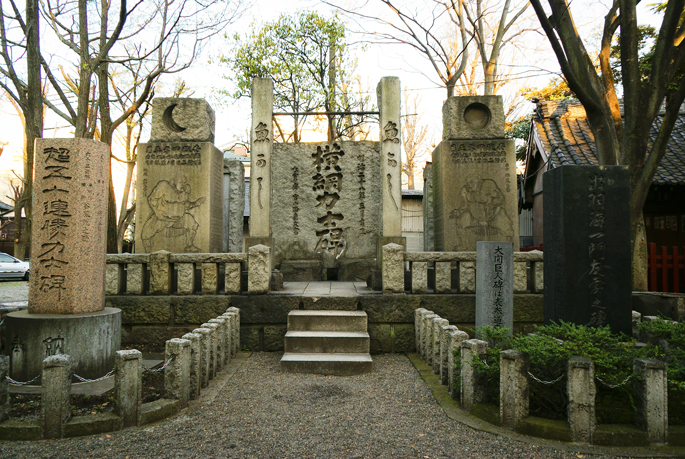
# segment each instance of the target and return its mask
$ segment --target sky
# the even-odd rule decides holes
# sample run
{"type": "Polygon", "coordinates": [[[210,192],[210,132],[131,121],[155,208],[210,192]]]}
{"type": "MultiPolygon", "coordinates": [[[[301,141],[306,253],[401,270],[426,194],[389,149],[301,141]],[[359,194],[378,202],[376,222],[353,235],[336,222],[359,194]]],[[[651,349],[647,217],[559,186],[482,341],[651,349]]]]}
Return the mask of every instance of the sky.
{"type": "MultiPolygon", "coordinates": [[[[375,87],[382,76],[399,76],[402,87],[418,93],[422,101],[419,111],[428,128],[428,136],[434,144],[439,142],[442,129],[441,107],[446,95],[446,90],[437,84],[426,59],[407,45],[367,45],[364,51],[358,51],[358,70],[375,102],[375,87]]],[[[219,35],[207,46],[205,54],[189,69],[177,75],[171,75],[163,81],[160,93],[172,86],[175,78],[182,77],[193,92],[192,97],[205,97],[214,108],[216,115],[216,146],[221,148],[233,143],[236,138],[245,138],[250,123],[250,103],[248,99],[217,98],[215,90],[227,87],[228,83],[222,76],[226,71],[212,62],[219,52],[229,50],[226,41],[219,35]]],[[[543,86],[558,70],[558,65],[548,49],[545,37],[534,33],[520,44],[516,60],[506,65],[511,66],[515,81],[508,89],[510,95],[522,86],[543,86]]],[[[0,103],[0,143],[7,143],[0,159],[0,201],[7,202],[7,178],[12,176],[12,170],[22,172],[23,127],[12,106],[3,99],[0,103]]],[[[227,27],[225,34],[245,33],[254,23],[258,25],[278,18],[279,14],[291,14],[303,10],[312,9],[323,15],[330,15],[333,9],[317,0],[253,0],[250,7],[237,22],[227,27]]],[[[574,0],[574,14],[577,22],[592,34],[591,30],[607,9],[599,0],[574,0]]],[[[47,114],[44,137],[71,137],[70,129],[65,127],[65,121],[47,114]]],[[[354,7],[366,3],[365,11],[380,16],[387,14],[387,8],[379,4],[378,0],[344,0],[335,3],[345,7],[354,7]]],[[[343,16],[347,23],[348,35],[351,41],[363,41],[365,36],[353,33],[362,27],[373,28],[370,24],[360,24],[343,16]]],[[[118,203],[122,191],[125,168],[115,162],[113,168],[118,203]]],[[[531,110],[533,105],[523,102],[521,113],[531,110]]],[[[411,5],[420,5],[420,2],[405,0],[411,5]]],[[[422,183],[419,171],[416,182],[422,183]]],[[[640,17],[645,18],[651,15],[644,13],[640,17]]],[[[124,156],[115,150],[115,156],[124,156]]],[[[427,6],[430,0],[423,0],[427,6]]],[[[147,141],[147,133],[142,140],[147,141]]],[[[506,103],[508,94],[504,94],[506,103]]]]}

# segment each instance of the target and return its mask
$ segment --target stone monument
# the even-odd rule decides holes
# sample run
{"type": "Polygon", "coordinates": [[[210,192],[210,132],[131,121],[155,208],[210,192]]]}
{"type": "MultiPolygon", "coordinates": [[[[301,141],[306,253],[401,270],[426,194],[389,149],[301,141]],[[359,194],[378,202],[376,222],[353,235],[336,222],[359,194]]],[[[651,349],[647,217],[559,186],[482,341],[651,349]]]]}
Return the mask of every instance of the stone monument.
{"type": "Polygon", "coordinates": [[[466,96],[448,98],[443,106],[443,140],[433,152],[432,175],[434,194],[434,225],[435,251],[475,251],[477,241],[508,241],[518,247],[518,224],[517,193],[514,140],[504,139],[504,116],[501,96],[466,96]]]}
{"type": "Polygon", "coordinates": [[[476,267],[476,333],[481,326],[505,327],[509,328],[511,334],[513,326],[513,246],[511,242],[478,241],[476,250],[477,254],[476,267]]]}
{"type": "Polygon", "coordinates": [[[212,143],[214,139],[214,112],[204,99],[156,98],[153,102],[153,115],[151,135],[148,143],[138,145],[138,166],[136,192],[138,197],[136,212],[137,231],[135,249],[137,253],[149,253],[164,250],[174,253],[212,253],[223,252],[223,155],[212,143]]]}
{"type": "Polygon", "coordinates": [[[544,313],[545,323],[564,321],[593,326],[610,325],[613,332],[623,332],[630,336],[632,331],[631,296],[631,256],[630,233],[630,186],[628,169],[624,166],[560,166],[543,174],[544,201],[543,208],[545,261],[544,266],[544,313]]]}
{"type": "Polygon", "coordinates": [[[15,379],[26,380],[41,372],[43,359],[52,355],[69,354],[76,362],[76,372],[82,376],[92,378],[101,376],[112,368],[116,351],[120,349],[121,310],[113,308],[106,308],[104,299],[107,210],[107,198],[109,179],[109,148],[106,144],[86,139],[37,139],[35,146],[33,195],[32,255],[28,310],[11,313],[7,315],[6,352],[10,357],[10,374],[15,379]]]}
{"type": "Polygon", "coordinates": [[[223,251],[229,253],[242,252],[243,246],[243,228],[245,201],[245,190],[244,167],[240,161],[234,160],[224,159],[223,192],[223,217],[224,221],[223,242],[223,251]]]}

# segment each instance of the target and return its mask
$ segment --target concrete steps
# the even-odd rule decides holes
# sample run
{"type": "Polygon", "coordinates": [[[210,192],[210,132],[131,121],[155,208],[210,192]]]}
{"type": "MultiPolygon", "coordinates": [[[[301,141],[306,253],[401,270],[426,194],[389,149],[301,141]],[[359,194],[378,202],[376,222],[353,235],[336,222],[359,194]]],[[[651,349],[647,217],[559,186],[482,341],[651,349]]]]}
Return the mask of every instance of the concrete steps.
{"type": "Polygon", "coordinates": [[[368,321],[366,313],[361,311],[315,311],[293,310],[288,314],[288,330],[285,337],[285,352],[280,362],[281,372],[318,374],[347,375],[367,373],[372,371],[372,360],[370,354],[370,340],[367,329],[368,321]]]}

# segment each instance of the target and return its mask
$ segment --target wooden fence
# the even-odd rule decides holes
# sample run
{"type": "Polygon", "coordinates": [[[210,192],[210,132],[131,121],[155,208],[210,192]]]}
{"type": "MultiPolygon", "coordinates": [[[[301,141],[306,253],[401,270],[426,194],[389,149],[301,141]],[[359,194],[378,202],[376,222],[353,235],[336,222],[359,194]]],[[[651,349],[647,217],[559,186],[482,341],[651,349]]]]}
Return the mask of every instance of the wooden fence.
{"type": "Polygon", "coordinates": [[[648,290],[656,292],[667,292],[680,293],[685,280],[685,246],[680,249],[676,246],[670,248],[662,245],[658,251],[655,243],[648,243],[648,290]]]}

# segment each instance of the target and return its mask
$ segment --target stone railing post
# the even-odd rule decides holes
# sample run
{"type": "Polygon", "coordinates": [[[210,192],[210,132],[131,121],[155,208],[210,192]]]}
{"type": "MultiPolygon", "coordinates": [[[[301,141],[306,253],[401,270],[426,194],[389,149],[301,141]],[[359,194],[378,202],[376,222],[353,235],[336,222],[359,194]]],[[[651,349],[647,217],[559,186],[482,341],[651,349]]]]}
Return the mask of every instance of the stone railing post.
{"type": "Polygon", "coordinates": [[[206,262],[201,264],[201,293],[204,295],[216,295],[218,291],[218,264],[215,262],[206,262]]]}
{"type": "Polygon", "coordinates": [[[531,271],[533,275],[533,293],[540,293],[544,292],[544,265],[542,261],[532,263],[531,271]]]}
{"type": "Polygon", "coordinates": [[[170,399],[179,400],[181,408],[187,408],[190,395],[190,377],[191,355],[191,342],[184,339],[174,338],[167,341],[165,345],[165,361],[170,361],[164,370],[164,389],[165,397],[170,399]]]}
{"type": "Polygon", "coordinates": [[[172,271],[169,260],[170,252],[162,250],[150,254],[150,294],[161,295],[167,295],[170,293],[171,285],[171,277],[172,271]]]}
{"type": "Polygon", "coordinates": [[[417,294],[423,294],[427,293],[428,281],[427,270],[428,262],[411,262],[412,289],[412,293],[417,294]]]}
{"type": "Polygon", "coordinates": [[[513,264],[513,293],[526,293],[528,290],[528,276],[527,261],[515,261],[513,264]]]}
{"type": "Polygon", "coordinates": [[[141,418],[142,392],[142,353],[137,350],[124,350],[116,352],[115,361],[115,380],[114,411],[121,419],[121,428],[140,425],[141,418]]]}
{"type": "Polygon", "coordinates": [[[10,408],[9,383],[6,377],[9,376],[9,356],[2,355],[0,358],[0,423],[9,418],[10,408]]]}
{"type": "Polygon", "coordinates": [[[529,391],[528,372],[530,361],[528,354],[511,349],[500,352],[500,421],[503,426],[511,429],[515,428],[518,422],[529,415],[529,391]]]}
{"type": "Polygon", "coordinates": [[[449,324],[449,320],[438,317],[433,319],[432,334],[432,343],[431,347],[432,351],[432,365],[433,373],[437,375],[441,374],[440,373],[441,359],[441,327],[449,324]]]}
{"type": "Polygon", "coordinates": [[[225,263],[225,293],[228,295],[239,295],[241,292],[241,263],[225,263]]]}
{"type": "Polygon", "coordinates": [[[459,293],[475,293],[476,277],[476,262],[459,262],[459,293]]]}
{"type": "Polygon", "coordinates": [[[229,307],[226,312],[235,314],[233,322],[233,333],[232,337],[233,347],[234,351],[232,355],[235,356],[241,349],[241,330],[240,313],[240,309],[235,307],[229,307]]]}
{"type": "Polygon", "coordinates": [[[451,262],[435,262],[435,293],[439,294],[450,293],[451,291],[451,262]]]}
{"type": "Polygon", "coordinates": [[[236,351],[236,342],[234,322],[237,316],[235,313],[224,313],[219,317],[226,320],[227,324],[227,338],[227,346],[226,363],[227,365],[235,355],[236,351]]]}
{"type": "Polygon", "coordinates": [[[214,323],[202,323],[201,328],[210,329],[210,351],[209,380],[214,379],[217,373],[218,369],[218,336],[219,332],[218,330],[219,326],[214,323]]]}
{"type": "Polygon", "coordinates": [[[653,359],[635,359],[633,366],[633,370],[637,377],[633,381],[634,395],[636,407],[636,420],[639,426],[647,432],[648,440],[651,445],[663,445],[667,443],[668,437],[668,396],[666,366],[664,362],[653,359]]]}
{"type": "Polygon", "coordinates": [[[443,386],[448,384],[448,361],[450,350],[450,333],[459,329],[453,325],[444,325],[440,327],[440,365],[439,372],[440,382],[443,386]]]}
{"type": "Polygon", "coordinates": [[[487,396],[486,390],[487,382],[486,376],[477,372],[472,363],[486,353],[488,347],[488,343],[481,340],[474,339],[463,341],[461,349],[461,395],[460,400],[462,409],[470,412],[472,405],[486,402],[487,396]]]}
{"type": "Polygon", "coordinates": [[[197,328],[192,331],[192,333],[201,335],[201,346],[200,369],[200,384],[201,388],[207,387],[209,382],[210,376],[211,348],[211,330],[207,328],[197,328]]]}
{"type": "Polygon", "coordinates": [[[71,390],[71,377],[74,367],[74,360],[68,355],[61,354],[47,357],[43,362],[41,381],[41,413],[40,418],[42,435],[44,439],[63,437],[66,425],[71,416],[70,394],[71,390]]]}
{"type": "Polygon", "coordinates": [[[584,357],[574,357],[568,360],[567,368],[568,414],[568,421],[571,432],[572,441],[579,443],[591,443],[596,426],[595,403],[596,388],[595,383],[594,364],[590,358],[584,357]]]}
{"type": "Polygon", "coordinates": [[[126,266],[126,293],[130,295],[139,295],[143,294],[144,284],[144,274],[146,270],[144,269],[145,265],[141,263],[128,263],[126,266]]]}
{"type": "Polygon", "coordinates": [[[415,349],[417,353],[421,354],[421,349],[420,351],[421,343],[421,333],[422,315],[429,312],[424,308],[417,308],[414,312],[414,326],[415,326],[414,330],[415,338],[415,349]]]}
{"type": "Polygon", "coordinates": [[[455,380],[455,370],[457,359],[461,359],[461,348],[462,342],[469,339],[468,334],[465,332],[457,330],[458,331],[453,331],[448,334],[449,338],[448,370],[448,393],[452,398],[457,399],[460,397],[460,393],[456,391],[454,386],[455,380]]]}
{"type": "Polygon", "coordinates": [[[202,342],[202,336],[197,333],[188,333],[182,336],[182,339],[190,341],[190,361],[189,384],[189,397],[191,401],[198,398],[200,394],[201,382],[201,376],[202,372],[201,367],[202,362],[201,358],[202,342]]]}
{"type": "Polygon", "coordinates": [[[177,273],[177,295],[192,295],[195,290],[195,263],[176,263],[177,273]]]}
{"type": "Polygon", "coordinates": [[[382,288],[384,294],[404,293],[404,246],[397,244],[392,243],[382,246],[382,288]]]}
{"type": "Polygon", "coordinates": [[[105,295],[119,295],[122,291],[123,280],[124,274],[123,264],[118,263],[106,264],[105,281],[105,295]]]}
{"type": "Polygon", "coordinates": [[[271,248],[262,244],[254,246],[248,248],[248,294],[267,294],[270,290],[271,264],[271,248]]]}
{"type": "Polygon", "coordinates": [[[227,360],[227,355],[229,355],[230,351],[227,346],[227,336],[228,320],[222,317],[217,317],[208,321],[208,323],[218,325],[217,334],[217,345],[218,349],[217,358],[217,372],[222,370],[226,364],[227,360]]]}
{"type": "Polygon", "coordinates": [[[421,332],[422,346],[421,344],[422,351],[421,352],[422,356],[428,365],[432,365],[432,322],[433,318],[439,318],[438,315],[431,312],[430,314],[423,314],[422,333],[421,332]]]}

